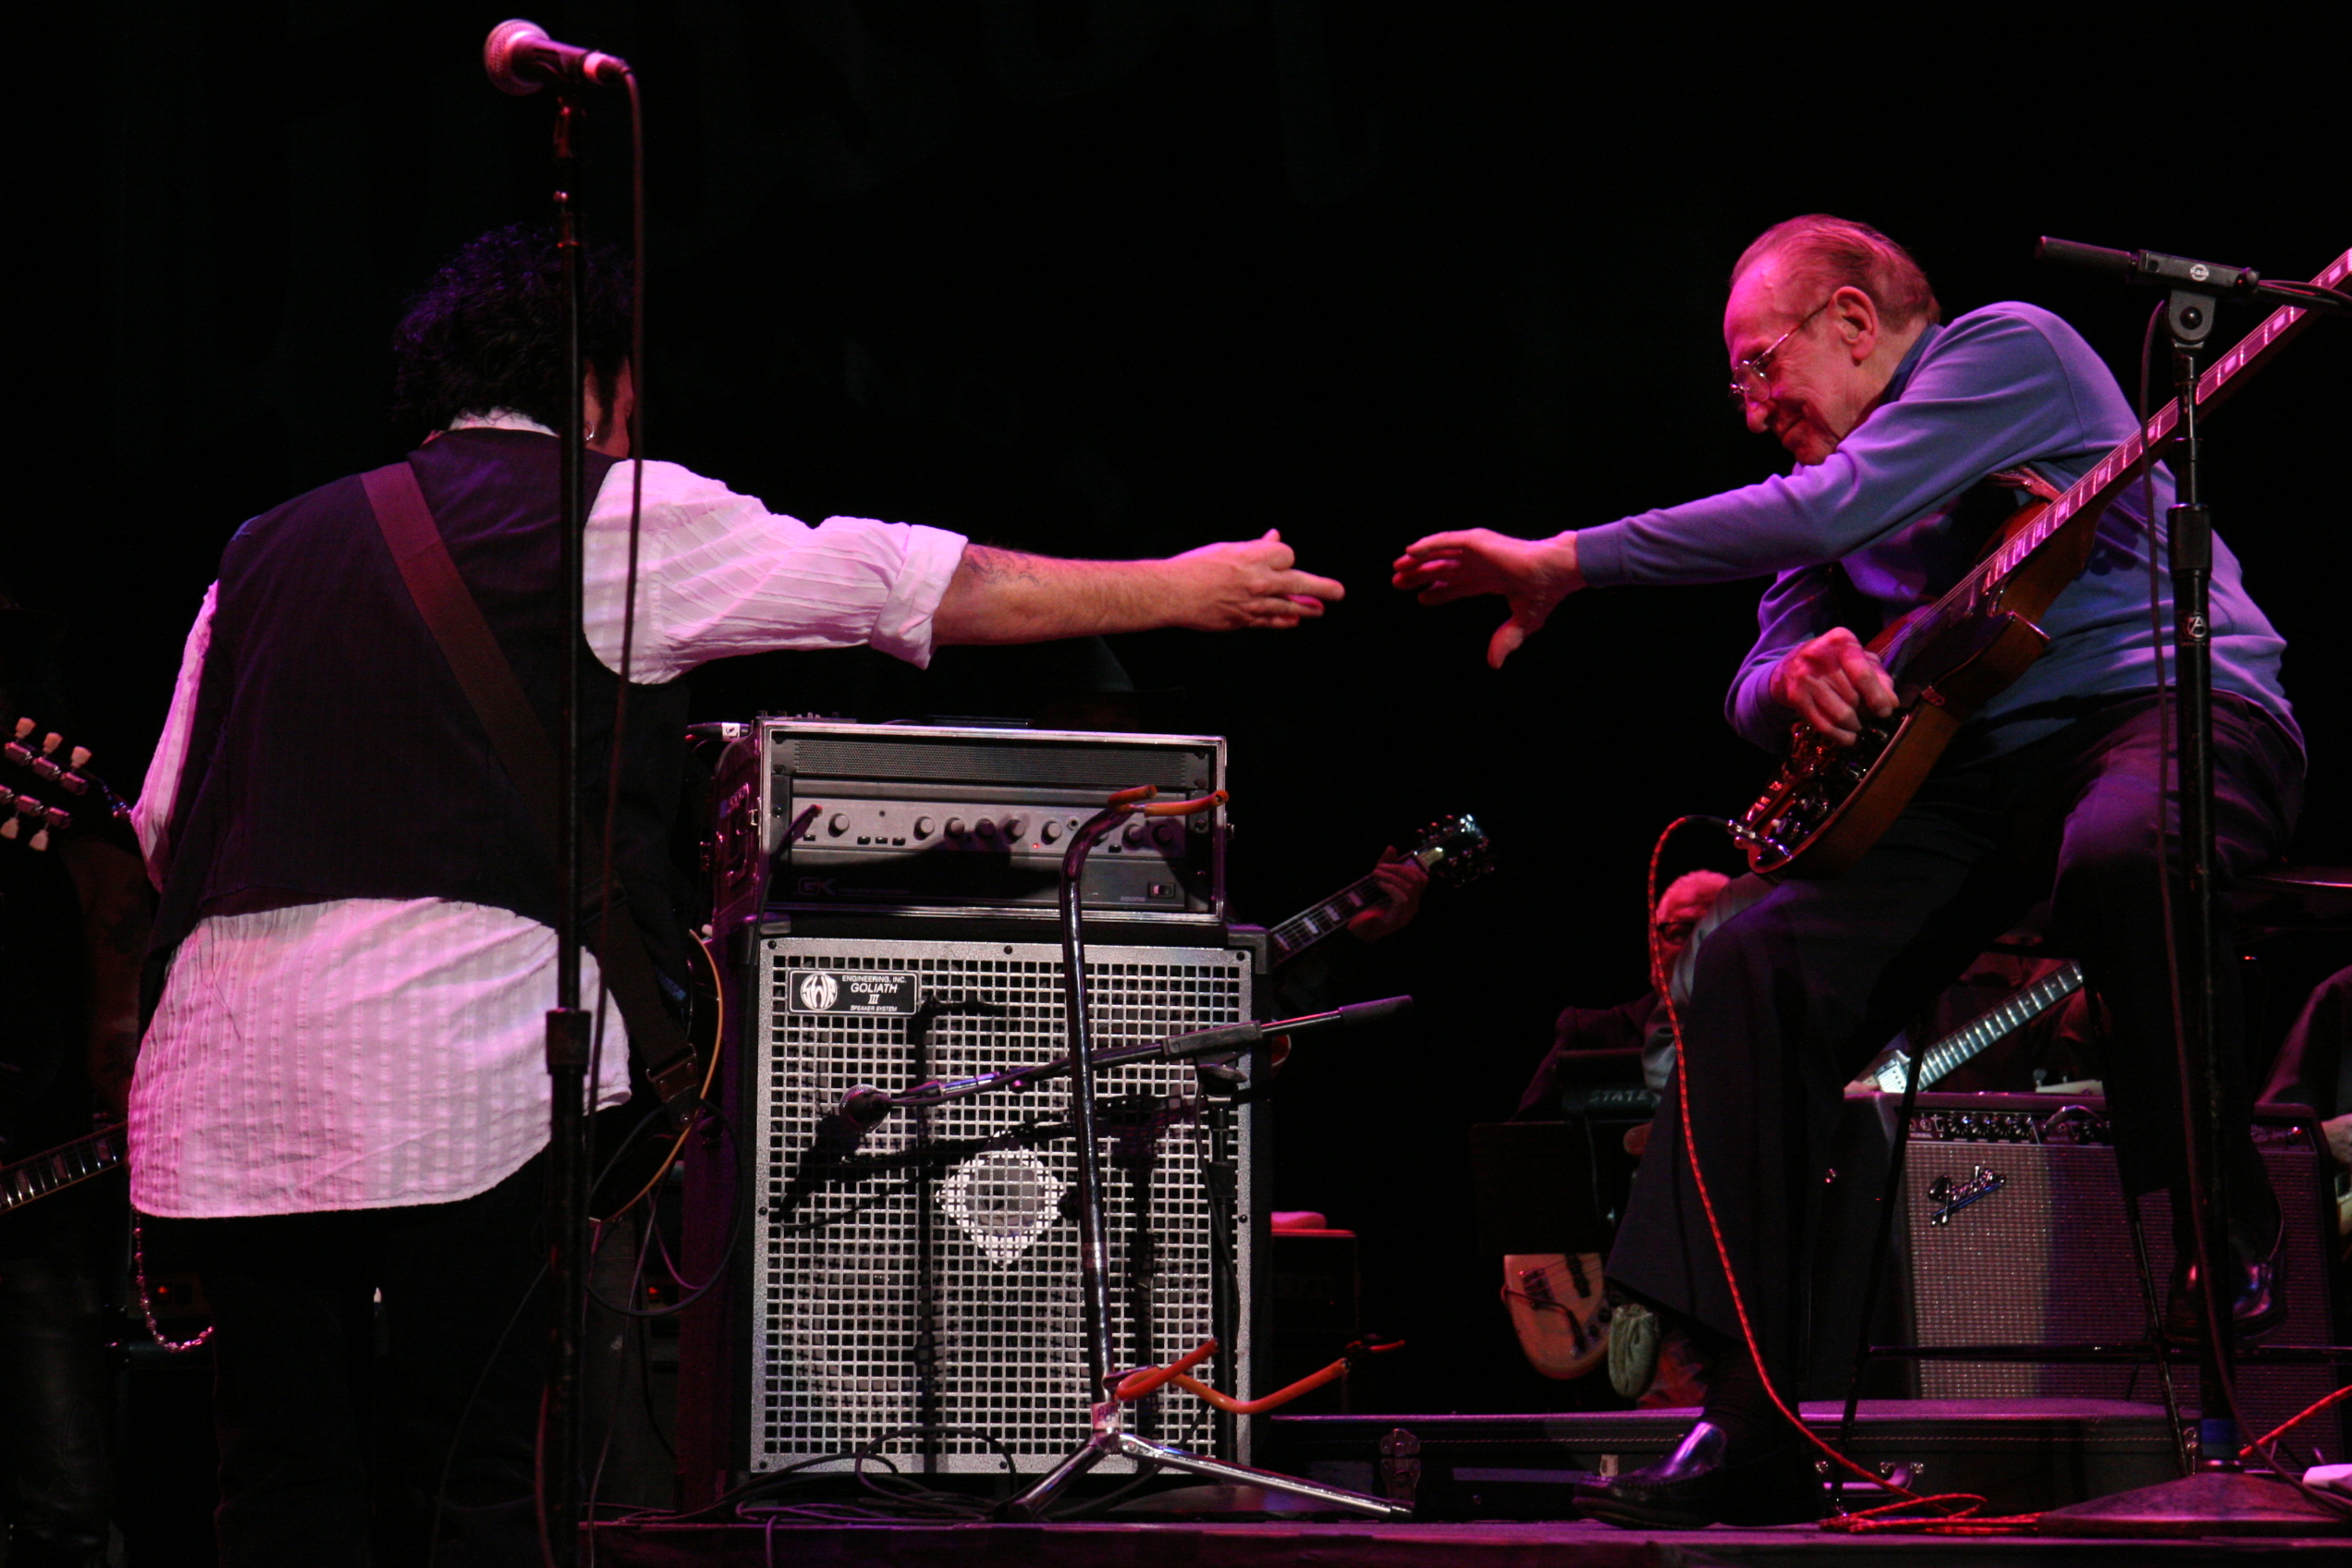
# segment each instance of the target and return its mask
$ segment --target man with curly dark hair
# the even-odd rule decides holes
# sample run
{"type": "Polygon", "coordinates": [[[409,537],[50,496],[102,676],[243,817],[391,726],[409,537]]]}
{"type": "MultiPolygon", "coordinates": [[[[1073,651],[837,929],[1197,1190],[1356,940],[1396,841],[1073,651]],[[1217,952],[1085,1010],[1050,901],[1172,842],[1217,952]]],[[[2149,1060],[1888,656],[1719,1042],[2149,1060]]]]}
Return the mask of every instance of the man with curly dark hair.
{"type": "MultiPolygon", "coordinates": [[[[216,1325],[224,1563],[413,1561],[436,1518],[439,1563],[534,1561],[531,1463],[543,1340],[515,1304],[532,1296],[548,1090],[542,1057],[545,1011],[554,993],[555,864],[522,795],[410,597],[360,475],[298,497],[239,530],[197,620],[138,818],[162,896],[153,951],[163,978],[131,1098],[133,1202],[194,1256],[216,1325]],[[381,1313],[391,1370],[378,1464],[349,1360],[381,1313]]],[[[921,665],[940,643],[1021,642],[1160,627],[1292,627],[1342,594],[1340,583],[1298,570],[1276,533],[1152,561],[1072,562],[985,547],[938,529],[838,517],[813,528],[671,463],[632,463],[626,275],[591,255],[585,326],[584,754],[606,755],[621,670],[633,491],[643,509],[615,853],[618,890],[654,946],[686,902],[663,848],[676,804],[674,743],[685,716],[679,677],[722,655],[864,643],[921,665]]],[[[509,228],[476,239],[412,301],[396,337],[399,405],[429,433],[406,461],[444,543],[542,722],[554,730],[566,633],[558,594],[557,428],[568,400],[557,249],[543,232],[509,228]]],[[[628,1097],[626,1024],[607,1017],[597,1104],[628,1097]]],[[[591,768],[582,806],[600,822],[606,782],[591,768]]],[[[582,957],[584,994],[599,994],[594,955],[582,957]]]]}

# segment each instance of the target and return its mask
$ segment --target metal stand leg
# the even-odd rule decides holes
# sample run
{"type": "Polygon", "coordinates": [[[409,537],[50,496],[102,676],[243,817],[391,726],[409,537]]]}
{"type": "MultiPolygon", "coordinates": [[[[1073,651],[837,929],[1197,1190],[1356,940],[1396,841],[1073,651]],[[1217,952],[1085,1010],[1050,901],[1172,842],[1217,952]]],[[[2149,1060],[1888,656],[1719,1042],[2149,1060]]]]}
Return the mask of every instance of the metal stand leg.
{"type": "Polygon", "coordinates": [[[1075,1194],[1079,1206],[1081,1290],[1091,1406],[1092,1434],[1085,1444],[998,1512],[1011,1521],[1036,1521],[1063,1488],[1108,1458],[1125,1457],[1143,1464],[1283,1492],[1376,1518],[1405,1520],[1412,1511],[1386,1500],[1195,1455],[1126,1432],[1121,1404],[1111,1391],[1113,1366],[1106,1220],[1094,1078],[1095,1054],[1087,1000],[1080,893],[1085,856],[1103,833],[1139,810],[1160,815],[1202,809],[1217,800],[1146,807],[1155,791],[1148,787],[1121,793],[1073,835],[1061,864],[1060,904],[1066,1022],[1071,1047],[1072,1119],[1077,1141],[1075,1194]]]}

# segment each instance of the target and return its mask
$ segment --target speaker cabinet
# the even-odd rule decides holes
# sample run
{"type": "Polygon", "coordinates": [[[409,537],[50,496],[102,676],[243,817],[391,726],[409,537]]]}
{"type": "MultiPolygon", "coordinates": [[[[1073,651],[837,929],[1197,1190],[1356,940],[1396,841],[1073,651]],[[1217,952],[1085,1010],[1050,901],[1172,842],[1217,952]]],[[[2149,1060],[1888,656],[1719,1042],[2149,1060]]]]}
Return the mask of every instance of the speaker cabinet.
{"type": "MultiPolygon", "coordinates": [[[[1042,942],[797,936],[759,937],[747,974],[746,1052],[738,1061],[743,1191],[753,1206],[732,1329],[733,1471],[758,1474],[843,1453],[909,1427],[939,1429],[888,1447],[899,1468],[950,1473],[1044,1470],[1084,1441],[1088,1429],[1069,1079],[964,1098],[924,1111],[899,1110],[860,1135],[834,1112],[859,1084],[888,1090],[1053,1060],[1066,1054],[1060,947],[1042,942]]],[[[1218,1333],[1225,1346],[1208,1371],[1232,1370],[1246,1391],[1253,1351],[1247,1310],[1216,1308],[1219,1285],[1249,1279],[1255,1257],[1249,1110],[1207,1105],[1188,1063],[1125,1066],[1098,1073],[1116,1354],[1128,1367],[1168,1361],[1218,1333]]],[[[1139,1044],[1251,1017],[1250,955],[1222,947],[1089,945],[1086,959],[1097,1048],[1139,1044]]],[[[1185,1446],[1232,1452],[1236,1439],[1196,1397],[1172,1388],[1131,1408],[1135,1430],[1185,1446]]]]}
{"type": "MultiPolygon", "coordinates": [[[[2125,1205],[2100,1102],[2033,1101],[2029,1096],[1922,1095],[1905,1161],[1908,1314],[1914,1342],[1923,1345],[2138,1344],[2146,1340],[2148,1311],[2128,1229],[2125,1205]],[[1975,1186],[1984,1194],[1954,1207],[1975,1186]]],[[[2258,1125],[2256,1139],[2288,1221],[2287,1322],[2264,1340],[2280,1344],[2325,1344],[2334,1340],[2325,1230],[2319,1211],[2323,1172],[2308,1128],[2285,1121],[2258,1125]]],[[[1917,1367],[1917,1392],[1927,1398],[2004,1399],[2040,1397],[2162,1400],[2153,1361],[2129,1365],[1922,1360],[1917,1367]]],[[[2248,1364],[2238,1368],[2239,1404],[2259,1433],[2332,1391],[2336,1379],[2324,1365],[2248,1364]]],[[[2157,1300],[2162,1302],[2174,1257],[2170,1203],[2161,1192],[2140,1202],[2157,1300]]],[[[2297,1429],[2292,1440],[2300,1454],[2316,1443],[2334,1460],[2343,1457],[2341,1426],[2323,1415],[2297,1429]]],[[[2184,1408],[2198,1408],[2200,1393],[2194,1364],[2178,1363],[2172,1373],[2184,1408]]]]}

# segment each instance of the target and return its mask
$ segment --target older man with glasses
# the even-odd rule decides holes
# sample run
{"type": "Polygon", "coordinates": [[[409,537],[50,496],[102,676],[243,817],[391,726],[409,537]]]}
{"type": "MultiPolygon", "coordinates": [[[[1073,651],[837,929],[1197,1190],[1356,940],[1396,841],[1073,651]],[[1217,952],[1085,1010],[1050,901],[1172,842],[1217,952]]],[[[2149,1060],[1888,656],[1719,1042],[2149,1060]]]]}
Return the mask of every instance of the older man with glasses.
{"type": "MultiPolygon", "coordinates": [[[[2088,567],[2040,618],[2047,651],[1967,722],[1909,806],[1859,862],[1833,880],[1786,882],[1716,930],[1700,951],[1682,1045],[1697,1151],[1761,1364],[1751,1354],[1669,1096],[1609,1267],[1611,1280],[1687,1323],[1714,1352],[1704,1416],[1666,1462],[1592,1488],[1583,1501],[1593,1515],[1635,1524],[1767,1523],[1813,1517],[1821,1501],[1809,1446],[1774,1409],[1764,1379],[1793,1407],[1802,1390],[1808,1194],[1818,1193],[1840,1085],[1988,940],[2041,899],[2115,1022],[2108,1084],[2124,1181],[2134,1194],[2167,1188],[2187,1214],[2159,865],[2162,666],[2150,597],[2162,544],[2135,484],[2101,518],[2088,567]]],[[[1865,225],[1814,214],[1762,234],[1735,263],[1723,325],[1733,396],[1750,430],[1772,435],[1796,459],[1787,476],[1543,540],[1476,529],[1436,533],[1407,547],[1393,580],[1428,604],[1497,593],[1511,609],[1488,648],[1498,667],[1568,594],[1590,586],[1709,582],[1775,573],[1759,606],[1760,637],[1733,682],[1727,717],[1748,739],[1779,751],[1796,719],[1844,745],[1896,709],[1896,692],[1865,640],[1959,582],[2016,497],[2002,494],[2018,470],[2069,485],[2134,431],[2137,423],[2113,375],[2076,332],[2046,310],[2006,301],[1945,322],[1925,276],[1903,249],[1865,225]]],[[[2216,540],[2212,588],[2218,852],[2224,876],[2242,874],[2280,852],[2300,802],[2303,746],[2278,679],[2283,643],[2242,588],[2236,558],[2216,540]]],[[[2233,1278],[2221,1283],[2241,1332],[2260,1332],[2284,1315],[2274,1261],[2280,1215],[2248,1137],[2234,1147],[2233,1278]]],[[[2240,1054],[2223,1039],[2227,1122],[2247,1127],[2240,1054]]],[[[2194,1296],[2176,1274],[2172,1329],[2195,1331],[2194,1296]]],[[[2153,517],[2172,501],[2172,479],[2158,469],[2153,517]]]]}

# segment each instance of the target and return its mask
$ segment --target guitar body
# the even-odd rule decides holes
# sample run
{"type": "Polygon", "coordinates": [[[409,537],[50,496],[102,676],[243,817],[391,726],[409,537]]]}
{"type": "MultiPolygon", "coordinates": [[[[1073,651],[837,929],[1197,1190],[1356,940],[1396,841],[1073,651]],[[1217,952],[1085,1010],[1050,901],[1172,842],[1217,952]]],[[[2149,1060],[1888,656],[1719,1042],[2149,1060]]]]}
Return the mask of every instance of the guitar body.
{"type": "Polygon", "coordinates": [[[1509,1256],[1505,1257],[1502,1296],[1520,1346],[1531,1367],[1548,1378],[1565,1380],[1584,1376],[1600,1364],[1607,1354],[1610,1312],[1603,1293],[1602,1259],[1599,1254],[1509,1256]]]}
{"type": "MultiPolygon", "coordinates": [[[[1896,686],[1898,707],[1889,719],[1868,725],[1853,747],[1840,746],[1802,723],[1795,728],[1791,753],[1777,778],[1743,818],[1751,869],[1760,875],[1824,880],[1843,874],[1872,845],[1908,804],[1960,729],[2038,658],[2050,641],[2035,623],[2088,561],[2101,508],[2086,508],[2074,514],[1984,598],[1955,616],[1889,672],[1896,686]]],[[[1992,547],[2031,531],[2047,508],[2038,502],[2017,510],[2001,529],[1992,547]]],[[[1914,625],[1909,617],[1886,628],[1868,646],[1881,655],[1914,625]]]]}

